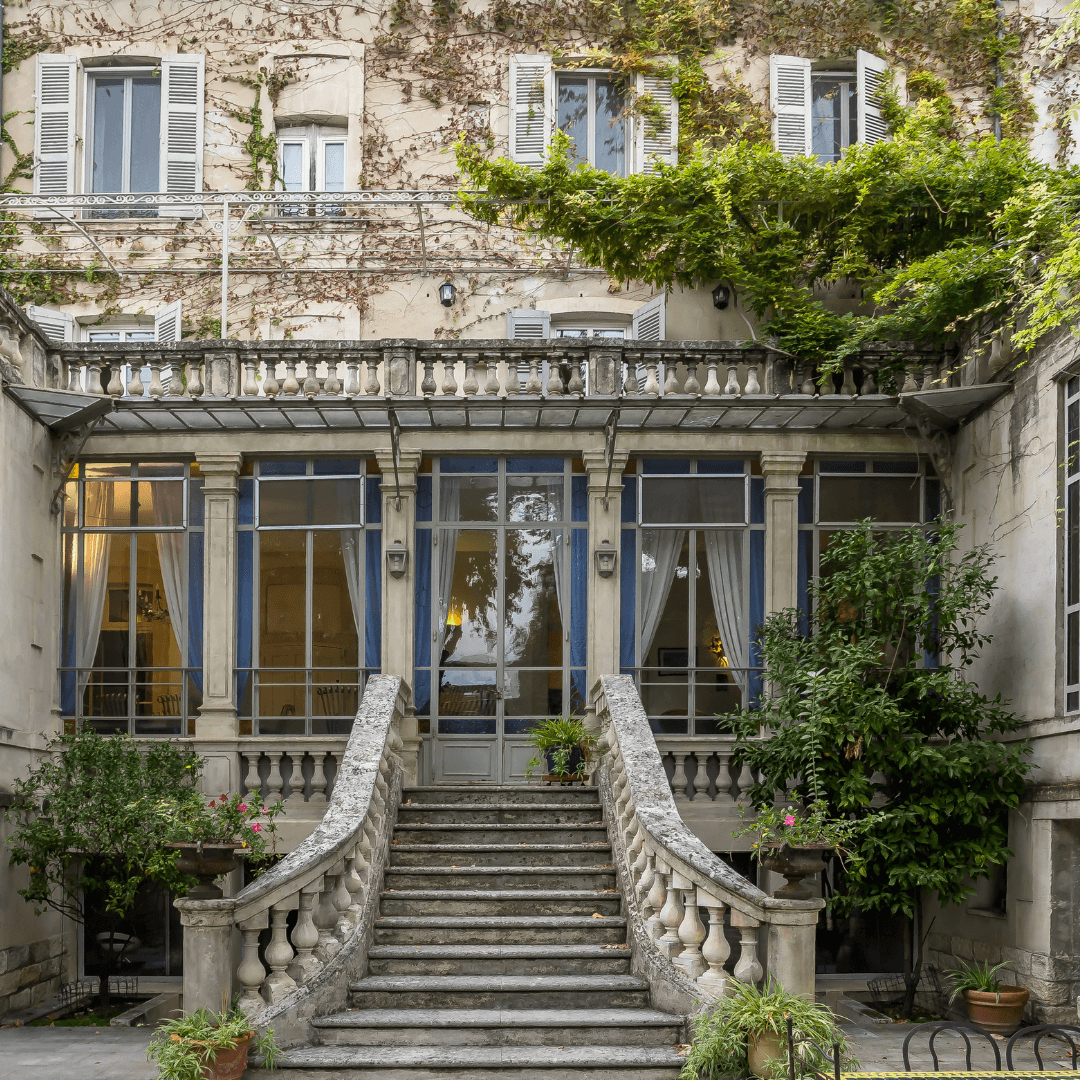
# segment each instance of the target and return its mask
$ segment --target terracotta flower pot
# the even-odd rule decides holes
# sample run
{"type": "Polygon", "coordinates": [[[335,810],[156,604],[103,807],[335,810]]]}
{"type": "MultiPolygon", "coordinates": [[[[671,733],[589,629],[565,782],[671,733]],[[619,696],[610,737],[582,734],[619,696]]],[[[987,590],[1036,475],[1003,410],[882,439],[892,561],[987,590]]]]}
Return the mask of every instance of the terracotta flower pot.
{"type": "Polygon", "coordinates": [[[785,1061],[787,1055],[786,1038],[770,1031],[748,1034],[747,1041],[748,1062],[751,1073],[760,1078],[771,1078],[776,1076],[776,1062],[785,1061]]]}
{"type": "Polygon", "coordinates": [[[199,879],[199,884],[191,889],[186,896],[190,899],[217,899],[223,896],[221,889],[214,885],[215,879],[234,870],[238,866],[237,852],[244,846],[237,842],[193,843],[185,842],[172,842],[165,846],[180,852],[177,868],[184,873],[192,875],[199,879]]]}
{"type": "MultiPolygon", "coordinates": [[[[251,1043],[256,1033],[252,1030],[238,1040],[232,1049],[223,1048],[217,1049],[211,1059],[203,1066],[202,1073],[204,1080],[240,1080],[247,1066],[248,1055],[251,1043]]],[[[194,1045],[201,1045],[195,1041],[194,1045]]]]}
{"type": "Polygon", "coordinates": [[[813,893],[810,887],[804,883],[804,878],[817,874],[824,870],[823,856],[833,849],[827,846],[815,847],[793,847],[786,845],[771,848],[770,853],[761,859],[761,865],[766,869],[785,877],[786,883],[773,894],[776,898],[802,900],[812,898],[813,893]]]}
{"type": "Polygon", "coordinates": [[[1030,996],[1027,988],[1002,984],[997,992],[965,990],[963,994],[971,1021],[991,1034],[1010,1035],[1020,1028],[1023,1011],[1030,996]]]}

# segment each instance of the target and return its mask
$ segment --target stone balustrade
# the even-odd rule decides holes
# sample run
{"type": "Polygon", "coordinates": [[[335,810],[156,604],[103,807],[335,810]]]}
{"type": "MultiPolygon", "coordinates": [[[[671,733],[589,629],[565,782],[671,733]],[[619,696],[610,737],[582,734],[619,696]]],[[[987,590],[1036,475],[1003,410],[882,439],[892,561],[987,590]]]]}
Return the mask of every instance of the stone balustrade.
{"type": "Polygon", "coordinates": [[[284,802],[288,813],[305,805],[321,815],[331,797],[347,744],[346,737],[310,737],[284,738],[280,736],[262,736],[257,738],[245,737],[239,741],[240,773],[243,794],[255,794],[264,804],[284,802]]]}
{"type": "MultiPolygon", "coordinates": [[[[399,677],[380,675],[369,678],[349,740],[339,760],[329,748],[323,757],[336,763],[325,813],[313,832],[282,860],[233,897],[211,900],[177,899],[184,931],[184,1000],[186,1010],[204,1007],[219,1011],[231,1001],[236,987],[241,989],[240,1005],[255,1024],[274,1021],[280,1032],[296,1022],[299,1002],[325,1001],[342,1008],[350,975],[362,973],[403,778],[398,730],[405,709],[407,690],[399,677]],[[240,937],[241,962],[235,964],[234,934],[240,937]],[[292,911],[298,912],[292,930],[287,928],[292,911]],[[270,935],[260,954],[260,938],[270,935]]],[[[306,790],[308,800],[327,797],[316,781],[291,790],[282,760],[299,761],[301,752],[287,740],[259,747],[257,739],[244,755],[248,765],[245,788],[265,796],[290,798],[306,790]],[[259,761],[269,759],[270,771],[260,777],[259,761]]]]}
{"type": "Polygon", "coordinates": [[[737,766],[732,762],[736,738],[732,735],[692,736],[673,736],[657,735],[656,740],[665,770],[668,774],[673,798],[676,803],[699,802],[707,801],[730,807],[749,807],[748,792],[756,780],[748,764],[737,766]]]}
{"type": "Polygon", "coordinates": [[[757,983],[766,974],[791,992],[813,996],[815,975],[815,932],[822,900],[794,901],[770,897],[715,856],[683,822],[653,734],[631,676],[602,676],[592,696],[601,731],[602,762],[599,779],[625,909],[641,974],[649,979],[654,1001],[673,1007],[690,1008],[697,999],[722,995],[731,979],[757,983]],[[735,957],[724,930],[725,915],[738,935],[738,953],[735,957]]]}

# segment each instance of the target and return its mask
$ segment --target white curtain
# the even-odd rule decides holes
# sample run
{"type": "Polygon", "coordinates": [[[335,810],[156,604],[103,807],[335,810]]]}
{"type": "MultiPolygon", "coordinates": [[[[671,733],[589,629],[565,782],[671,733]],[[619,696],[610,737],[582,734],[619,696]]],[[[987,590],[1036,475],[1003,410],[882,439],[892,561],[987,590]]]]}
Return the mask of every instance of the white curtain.
{"type": "MultiPolygon", "coordinates": [[[[451,602],[456,556],[456,541],[459,530],[442,528],[438,532],[438,551],[437,555],[438,581],[438,607],[439,615],[438,632],[439,642],[443,640],[451,602]]],[[[440,482],[440,522],[456,522],[460,520],[460,508],[461,478],[443,478],[440,482]]]]}
{"type": "MultiPolygon", "coordinates": [[[[82,575],[77,612],[79,620],[77,635],[76,665],[79,669],[76,708],[81,712],[84,692],[89,675],[88,669],[93,663],[97,651],[108,588],[108,573],[112,534],[87,532],[82,534],[82,575]]],[[[85,485],[84,521],[88,527],[102,526],[110,522],[114,503],[114,486],[111,481],[85,485]]]]}
{"type": "Polygon", "coordinates": [[[748,663],[748,645],[746,629],[746,608],[742,574],[744,533],[740,530],[706,530],[704,534],[710,586],[715,615],[724,651],[732,670],[731,674],[739,687],[745,690],[747,676],[744,670],[748,663]]]}
{"type": "Polygon", "coordinates": [[[363,606],[362,601],[362,585],[360,563],[361,550],[358,533],[349,531],[340,532],[342,553],[348,589],[358,641],[361,639],[363,606]]]}
{"type": "MultiPolygon", "coordinates": [[[[166,604],[174,638],[178,646],[181,666],[186,665],[182,615],[185,610],[184,538],[183,532],[156,532],[155,536],[166,604]]],[[[159,526],[177,525],[183,521],[183,483],[174,481],[150,481],[154,521],[159,526]]]]}
{"type": "Polygon", "coordinates": [[[641,642],[640,656],[643,663],[648,655],[666,604],[686,536],[686,530],[665,530],[644,530],[642,537],[641,572],[640,580],[641,642]]]}

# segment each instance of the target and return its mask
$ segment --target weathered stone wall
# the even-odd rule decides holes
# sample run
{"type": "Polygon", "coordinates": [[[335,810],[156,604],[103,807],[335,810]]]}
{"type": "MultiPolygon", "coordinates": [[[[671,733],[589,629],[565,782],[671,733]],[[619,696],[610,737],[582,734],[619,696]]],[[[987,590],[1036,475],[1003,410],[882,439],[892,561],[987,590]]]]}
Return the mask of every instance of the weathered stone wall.
{"type": "Polygon", "coordinates": [[[65,962],[64,940],[60,934],[28,943],[0,949],[0,1018],[41,1003],[56,994],[62,981],[65,962]]]}

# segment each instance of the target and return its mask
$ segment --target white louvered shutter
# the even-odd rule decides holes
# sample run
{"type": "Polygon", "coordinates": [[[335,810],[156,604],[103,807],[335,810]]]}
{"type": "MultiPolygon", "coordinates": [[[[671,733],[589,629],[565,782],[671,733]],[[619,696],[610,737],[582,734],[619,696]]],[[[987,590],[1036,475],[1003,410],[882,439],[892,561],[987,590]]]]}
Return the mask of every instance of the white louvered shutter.
{"type": "Polygon", "coordinates": [[[539,169],[546,160],[554,117],[554,80],[551,57],[544,55],[513,55],[510,62],[509,157],[516,163],[539,169]]]}
{"type": "Polygon", "coordinates": [[[507,312],[508,324],[508,339],[544,339],[550,337],[550,313],[544,310],[532,309],[512,309],[507,312]]]}
{"type": "Polygon", "coordinates": [[[34,169],[34,193],[46,196],[66,196],[74,193],[75,117],[77,59],[73,56],[40,53],[37,57],[34,169]]]}
{"type": "MultiPolygon", "coordinates": [[[[204,56],[200,54],[177,54],[162,57],[161,65],[162,81],[161,106],[161,154],[159,184],[162,192],[169,194],[190,194],[202,191],[203,130],[204,126],[204,56]]],[[[188,216],[199,213],[197,206],[164,207],[160,212],[164,216],[188,216]]]]}
{"type": "Polygon", "coordinates": [[[664,340],[666,335],[666,293],[661,293],[634,311],[632,317],[632,337],[637,340],[644,341],[657,341],[664,340]]]}
{"type": "Polygon", "coordinates": [[[773,127],[775,149],[786,157],[812,154],[811,115],[811,63],[809,59],[791,56],[773,55],[770,59],[770,104],[774,114],[773,127]]]}
{"type": "Polygon", "coordinates": [[[888,67],[885,61],[860,49],[857,53],[857,87],[858,141],[870,144],[885,140],[888,136],[888,126],[882,114],[881,88],[888,67]]]}
{"type": "Polygon", "coordinates": [[[181,330],[182,303],[178,300],[158,310],[155,315],[154,327],[155,341],[164,344],[173,344],[180,340],[181,330]]]}
{"type": "Polygon", "coordinates": [[[68,342],[73,340],[73,316],[69,313],[62,312],[42,306],[28,305],[25,310],[27,314],[51,340],[59,342],[68,342]]]}
{"type": "Polygon", "coordinates": [[[636,125],[636,159],[634,171],[648,174],[655,173],[657,161],[667,165],[676,165],[678,160],[678,103],[673,94],[671,80],[648,76],[638,75],[636,88],[638,96],[648,95],[649,99],[659,107],[661,116],[639,116],[636,125]]]}

